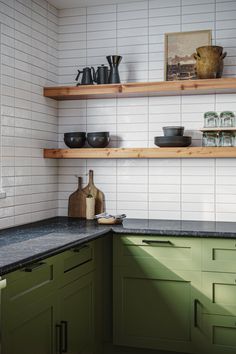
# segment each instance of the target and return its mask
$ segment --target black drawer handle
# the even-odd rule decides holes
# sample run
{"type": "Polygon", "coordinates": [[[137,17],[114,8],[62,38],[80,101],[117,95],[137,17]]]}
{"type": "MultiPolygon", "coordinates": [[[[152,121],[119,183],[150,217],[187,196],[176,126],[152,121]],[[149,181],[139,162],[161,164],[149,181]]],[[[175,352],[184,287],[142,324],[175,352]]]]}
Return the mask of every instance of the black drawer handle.
{"type": "Polygon", "coordinates": [[[62,330],[63,336],[63,342],[62,351],[63,353],[67,353],[68,347],[68,322],[66,321],[61,321],[62,330]]]}
{"type": "Polygon", "coordinates": [[[39,262],[41,263],[35,263],[27,265],[24,269],[25,272],[33,272],[35,270],[40,268],[44,266],[46,264],[43,262],[39,262]]]}
{"type": "Polygon", "coordinates": [[[82,246],[77,248],[73,248],[72,251],[76,253],[79,253],[82,249],[89,248],[89,245],[84,245],[82,246]]]}
{"type": "Polygon", "coordinates": [[[197,315],[198,305],[200,305],[200,301],[198,299],[194,299],[194,327],[198,327],[198,317],[197,315]]]}
{"type": "Polygon", "coordinates": [[[167,240],[168,241],[164,240],[142,240],[143,243],[150,244],[164,244],[173,245],[173,244],[172,242],[167,240]]]}
{"type": "Polygon", "coordinates": [[[62,325],[58,324],[56,326],[56,353],[58,354],[62,354],[62,325]]]}

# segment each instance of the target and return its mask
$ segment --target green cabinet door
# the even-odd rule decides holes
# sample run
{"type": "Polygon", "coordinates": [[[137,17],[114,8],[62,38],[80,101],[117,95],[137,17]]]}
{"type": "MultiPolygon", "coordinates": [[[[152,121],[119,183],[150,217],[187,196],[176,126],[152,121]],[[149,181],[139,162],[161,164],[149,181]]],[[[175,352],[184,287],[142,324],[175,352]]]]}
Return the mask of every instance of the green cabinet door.
{"type": "Polygon", "coordinates": [[[225,272],[231,272],[236,273],[236,240],[232,239],[204,239],[202,245],[202,271],[225,272]]]}
{"type": "Polygon", "coordinates": [[[137,270],[124,267],[114,269],[114,283],[113,300],[114,322],[113,327],[114,339],[114,344],[144,348],[185,352],[193,352],[193,343],[197,335],[198,329],[196,324],[194,325],[196,318],[195,300],[199,294],[199,290],[201,283],[201,272],[178,271],[178,274],[168,269],[164,270],[157,267],[143,270],[137,270]]]}
{"type": "Polygon", "coordinates": [[[94,341],[94,274],[91,272],[79,278],[75,281],[67,285],[59,290],[59,297],[60,319],[63,326],[63,345],[66,349],[68,354],[89,354],[94,353],[93,349],[94,341]]]}
{"type": "Polygon", "coordinates": [[[236,317],[234,316],[211,315],[203,314],[202,317],[202,330],[204,334],[202,342],[204,341],[204,347],[201,352],[205,354],[236,354],[236,317]]]}
{"type": "Polygon", "coordinates": [[[22,306],[17,312],[11,310],[10,306],[3,307],[2,314],[2,354],[53,354],[57,351],[56,344],[56,330],[55,332],[56,320],[55,315],[57,306],[54,294],[35,301],[31,304],[22,306]]]}
{"type": "Polygon", "coordinates": [[[213,314],[236,316],[236,273],[229,273],[207,272],[202,272],[202,305],[203,303],[202,310],[204,313],[213,314]]]}

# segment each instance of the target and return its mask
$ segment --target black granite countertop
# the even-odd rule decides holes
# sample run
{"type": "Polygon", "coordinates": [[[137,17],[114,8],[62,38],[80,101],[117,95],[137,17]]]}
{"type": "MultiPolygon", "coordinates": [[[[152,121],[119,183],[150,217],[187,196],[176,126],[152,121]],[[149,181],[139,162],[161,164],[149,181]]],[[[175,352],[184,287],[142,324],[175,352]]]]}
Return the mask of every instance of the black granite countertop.
{"type": "Polygon", "coordinates": [[[95,221],[89,221],[64,217],[58,217],[7,229],[0,230],[0,276],[20,268],[31,262],[38,261],[42,259],[56,254],[70,248],[109,234],[113,233],[118,236],[125,233],[134,234],[142,234],[170,236],[208,237],[223,238],[231,238],[236,239],[236,223],[218,222],[187,221],[171,220],[162,220],[128,219],[124,220],[123,225],[107,226],[98,225],[95,221]]]}

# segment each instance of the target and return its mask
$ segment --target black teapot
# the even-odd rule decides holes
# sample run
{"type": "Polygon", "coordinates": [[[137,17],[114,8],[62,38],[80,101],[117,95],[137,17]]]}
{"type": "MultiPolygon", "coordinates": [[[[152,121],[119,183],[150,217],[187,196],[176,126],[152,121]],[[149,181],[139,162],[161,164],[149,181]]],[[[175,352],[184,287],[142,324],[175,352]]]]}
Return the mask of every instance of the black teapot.
{"type": "Polygon", "coordinates": [[[99,65],[95,74],[95,82],[98,84],[107,84],[108,82],[108,78],[109,72],[108,67],[103,64],[100,67],[99,65]]]}
{"type": "Polygon", "coordinates": [[[78,81],[80,74],[82,74],[82,76],[81,83],[77,83],[77,86],[81,84],[82,85],[93,85],[95,81],[95,71],[94,67],[87,67],[82,70],[78,70],[78,72],[77,76],[75,80],[78,81]]]}

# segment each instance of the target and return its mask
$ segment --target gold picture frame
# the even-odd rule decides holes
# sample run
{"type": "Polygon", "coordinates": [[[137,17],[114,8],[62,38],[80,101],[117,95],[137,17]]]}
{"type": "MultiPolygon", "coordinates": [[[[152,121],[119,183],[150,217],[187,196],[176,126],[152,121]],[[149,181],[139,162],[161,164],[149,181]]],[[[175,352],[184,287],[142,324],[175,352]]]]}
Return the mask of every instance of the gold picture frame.
{"type": "Polygon", "coordinates": [[[196,51],[197,46],[198,47],[207,45],[211,45],[212,35],[212,30],[202,30],[198,31],[179,32],[165,33],[165,38],[164,73],[165,81],[185,80],[192,80],[196,79],[196,75],[195,68],[196,61],[193,56],[196,51]]]}

